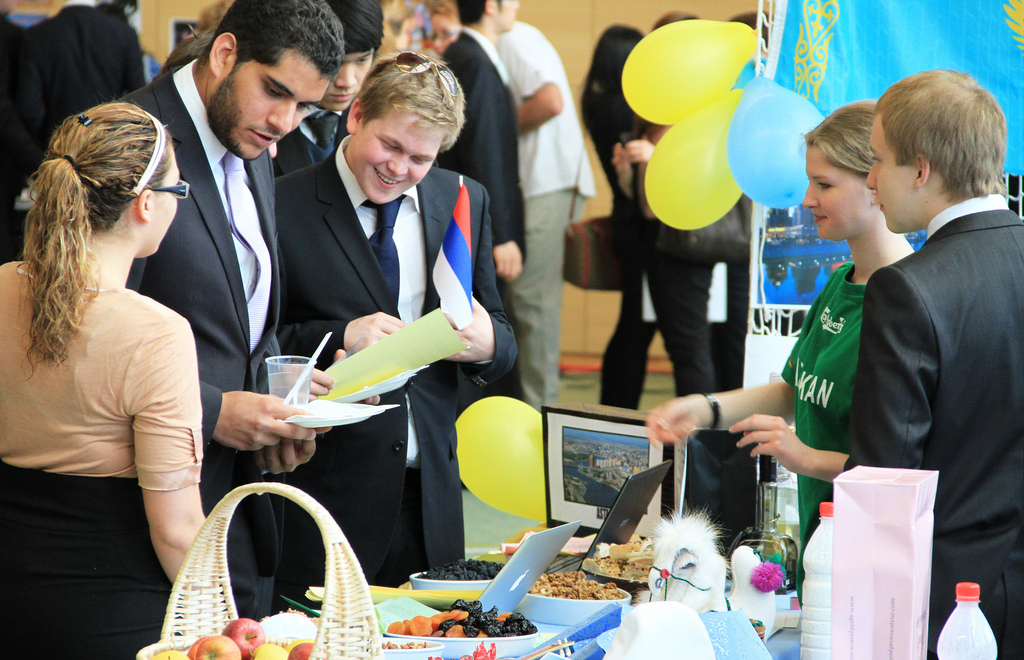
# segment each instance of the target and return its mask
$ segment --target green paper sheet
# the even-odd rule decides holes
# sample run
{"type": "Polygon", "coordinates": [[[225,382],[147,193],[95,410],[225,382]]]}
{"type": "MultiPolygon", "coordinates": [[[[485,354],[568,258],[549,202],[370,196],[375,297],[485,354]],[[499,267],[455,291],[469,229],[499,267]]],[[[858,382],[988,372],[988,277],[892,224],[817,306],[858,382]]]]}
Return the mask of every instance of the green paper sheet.
{"type": "Polygon", "coordinates": [[[334,389],[322,398],[333,399],[350,394],[409,370],[416,369],[452,355],[468,348],[459,337],[439,308],[351,356],[332,365],[326,371],[335,381],[334,389]]]}

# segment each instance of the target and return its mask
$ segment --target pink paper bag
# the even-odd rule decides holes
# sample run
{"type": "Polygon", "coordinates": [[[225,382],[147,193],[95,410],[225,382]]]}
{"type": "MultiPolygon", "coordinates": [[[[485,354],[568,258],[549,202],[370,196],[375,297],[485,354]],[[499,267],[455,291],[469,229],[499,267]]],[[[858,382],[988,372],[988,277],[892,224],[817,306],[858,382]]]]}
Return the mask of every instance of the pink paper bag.
{"type": "Polygon", "coordinates": [[[934,519],[933,509],[939,472],[935,471],[867,467],[859,466],[840,475],[834,482],[834,519],[831,628],[831,660],[922,660],[926,659],[932,548],[934,519]]]}

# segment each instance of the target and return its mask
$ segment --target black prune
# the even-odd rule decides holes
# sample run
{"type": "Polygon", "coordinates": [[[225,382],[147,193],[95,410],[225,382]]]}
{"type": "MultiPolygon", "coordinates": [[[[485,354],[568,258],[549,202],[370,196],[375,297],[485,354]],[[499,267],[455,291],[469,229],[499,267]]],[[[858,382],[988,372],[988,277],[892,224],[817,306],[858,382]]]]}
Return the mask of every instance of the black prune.
{"type": "Polygon", "coordinates": [[[449,619],[441,622],[438,627],[438,631],[445,632],[450,628],[458,623],[455,619],[449,619]]]}
{"type": "Polygon", "coordinates": [[[424,572],[419,576],[425,579],[444,580],[484,580],[493,579],[504,565],[502,563],[478,560],[467,560],[463,559],[451,562],[424,572]]]}
{"type": "Polygon", "coordinates": [[[463,631],[467,637],[472,638],[478,637],[480,630],[477,626],[463,624],[463,631]]]}

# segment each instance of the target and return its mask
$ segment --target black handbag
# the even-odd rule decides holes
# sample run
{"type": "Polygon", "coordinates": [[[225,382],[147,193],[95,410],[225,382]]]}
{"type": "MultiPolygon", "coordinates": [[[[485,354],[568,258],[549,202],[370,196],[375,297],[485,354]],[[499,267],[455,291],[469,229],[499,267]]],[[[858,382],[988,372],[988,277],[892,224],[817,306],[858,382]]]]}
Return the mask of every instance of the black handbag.
{"type": "Polygon", "coordinates": [[[689,262],[704,265],[713,265],[720,262],[732,263],[748,262],[750,253],[752,204],[750,199],[743,195],[734,207],[724,216],[710,225],[696,230],[679,230],[662,223],[655,245],[656,249],[689,262]]]}

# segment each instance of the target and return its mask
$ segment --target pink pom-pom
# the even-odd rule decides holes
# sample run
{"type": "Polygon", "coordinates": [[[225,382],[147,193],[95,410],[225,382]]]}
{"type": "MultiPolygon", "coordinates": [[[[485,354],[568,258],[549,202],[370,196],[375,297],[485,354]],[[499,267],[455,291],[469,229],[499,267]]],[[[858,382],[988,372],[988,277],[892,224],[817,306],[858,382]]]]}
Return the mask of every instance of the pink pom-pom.
{"type": "Polygon", "coordinates": [[[751,584],[756,588],[763,593],[775,592],[784,583],[784,572],[781,566],[771,561],[765,561],[760,564],[752,571],[751,580],[751,584]]]}

